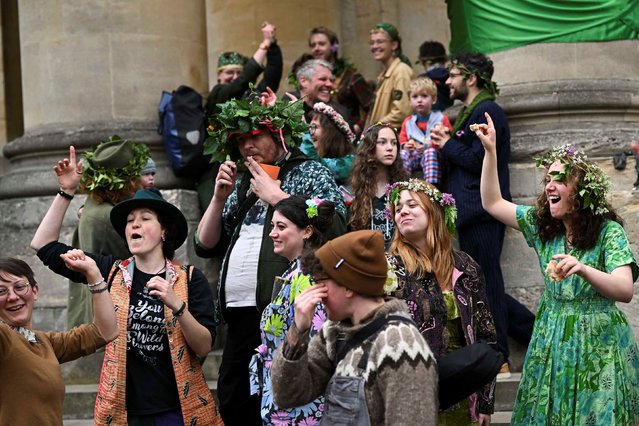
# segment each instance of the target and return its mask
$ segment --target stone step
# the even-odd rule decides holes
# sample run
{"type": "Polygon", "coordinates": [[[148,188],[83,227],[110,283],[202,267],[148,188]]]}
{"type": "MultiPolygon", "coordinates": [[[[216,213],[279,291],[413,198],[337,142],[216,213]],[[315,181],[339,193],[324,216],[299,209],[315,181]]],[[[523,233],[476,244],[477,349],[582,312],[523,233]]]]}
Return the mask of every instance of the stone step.
{"type": "MultiPolygon", "coordinates": [[[[505,426],[510,425],[511,420],[512,416],[512,411],[497,411],[491,416],[491,420],[490,422],[491,426],[505,426]]],[[[85,426],[84,424],[80,426],[85,426]]],[[[66,426],[66,422],[65,425],[66,426]]]]}
{"type": "Polygon", "coordinates": [[[498,379],[497,382],[495,392],[495,411],[512,411],[514,402],[521,377],[521,373],[516,373],[512,372],[510,378],[504,379],[498,379]]]}

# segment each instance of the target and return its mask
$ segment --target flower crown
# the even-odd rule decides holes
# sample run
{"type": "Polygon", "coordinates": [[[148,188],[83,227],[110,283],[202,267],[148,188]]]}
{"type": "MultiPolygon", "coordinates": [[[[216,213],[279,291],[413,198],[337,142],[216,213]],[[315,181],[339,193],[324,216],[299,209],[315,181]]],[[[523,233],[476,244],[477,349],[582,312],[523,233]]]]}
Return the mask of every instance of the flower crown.
{"type": "MultiPolygon", "coordinates": [[[[233,142],[233,136],[241,134],[254,133],[262,129],[267,129],[271,132],[277,134],[284,148],[288,147],[292,148],[298,146],[303,136],[308,130],[308,126],[304,121],[303,100],[288,103],[278,99],[273,106],[262,104],[257,94],[253,91],[248,98],[234,99],[218,105],[219,112],[209,119],[208,132],[209,136],[204,144],[204,155],[210,154],[213,161],[225,161],[228,155],[233,161],[242,160],[237,144],[233,142]]],[[[250,85],[251,91],[254,86],[250,85]]]]}
{"type": "Polygon", "coordinates": [[[395,128],[393,128],[392,124],[388,122],[384,122],[378,121],[368,126],[361,134],[360,138],[357,143],[359,145],[370,132],[376,127],[387,127],[391,129],[397,135],[395,128]]]}
{"type": "Polygon", "coordinates": [[[338,128],[346,137],[348,139],[349,143],[353,143],[355,140],[355,135],[346,121],[340,113],[339,113],[332,107],[323,102],[316,102],[313,107],[314,111],[321,113],[327,116],[338,128]]]}
{"type": "Polygon", "coordinates": [[[388,207],[386,210],[387,215],[390,215],[390,211],[391,203],[396,206],[399,201],[401,191],[406,190],[413,192],[421,192],[425,193],[431,202],[442,207],[443,209],[445,225],[450,234],[454,235],[456,227],[455,226],[457,215],[457,211],[454,198],[450,193],[443,193],[426,183],[417,179],[411,179],[408,181],[397,182],[391,185],[387,185],[388,207]]]}
{"type": "Polygon", "coordinates": [[[610,183],[608,177],[599,166],[588,160],[587,155],[572,144],[567,144],[554,148],[543,156],[535,158],[535,163],[537,167],[543,167],[548,168],[552,164],[557,161],[564,165],[564,169],[560,171],[554,171],[549,173],[553,179],[564,183],[568,183],[568,177],[574,168],[581,169],[584,173],[583,181],[577,183],[577,191],[583,200],[583,204],[582,209],[589,209],[596,215],[602,215],[608,212],[606,201],[606,196],[610,189],[610,183]]]}

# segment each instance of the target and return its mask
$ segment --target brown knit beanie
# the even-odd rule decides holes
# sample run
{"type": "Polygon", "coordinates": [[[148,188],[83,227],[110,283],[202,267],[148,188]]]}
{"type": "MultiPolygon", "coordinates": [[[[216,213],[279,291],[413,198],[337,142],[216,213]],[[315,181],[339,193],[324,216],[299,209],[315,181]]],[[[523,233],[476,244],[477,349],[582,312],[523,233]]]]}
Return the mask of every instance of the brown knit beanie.
{"type": "Polygon", "coordinates": [[[328,276],[340,285],[350,289],[362,295],[375,296],[384,296],[384,286],[387,276],[387,262],[384,250],[384,240],[380,231],[360,230],[351,232],[329,241],[316,251],[315,256],[328,276]]]}

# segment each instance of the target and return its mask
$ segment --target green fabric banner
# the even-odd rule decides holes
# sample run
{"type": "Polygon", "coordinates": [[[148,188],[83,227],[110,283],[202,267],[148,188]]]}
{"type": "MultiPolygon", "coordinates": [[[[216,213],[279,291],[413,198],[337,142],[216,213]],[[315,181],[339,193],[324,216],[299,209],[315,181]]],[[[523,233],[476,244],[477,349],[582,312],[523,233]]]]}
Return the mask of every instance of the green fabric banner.
{"type": "Polygon", "coordinates": [[[639,0],[446,0],[451,29],[450,52],[473,51],[490,53],[542,42],[591,42],[627,39],[639,39],[639,0]]]}

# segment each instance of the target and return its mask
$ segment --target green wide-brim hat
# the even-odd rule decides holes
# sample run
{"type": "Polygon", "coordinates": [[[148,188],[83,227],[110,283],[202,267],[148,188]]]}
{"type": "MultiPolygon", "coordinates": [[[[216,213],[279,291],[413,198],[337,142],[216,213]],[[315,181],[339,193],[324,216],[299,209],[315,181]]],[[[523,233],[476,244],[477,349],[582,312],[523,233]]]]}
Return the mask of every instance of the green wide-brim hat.
{"type": "Polygon", "coordinates": [[[188,227],[186,219],[180,210],[161,196],[151,191],[139,189],[132,198],[121,202],[114,206],[111,211],[110,216],[111,223],[118,234],[126,240],[125,232],[128,214],[135,209],[142,208],[147,208],[155,212],[159,215],[168,217],[169,221],[176,226],[176,235],[170,236],[175,243],[175,249],[179,248],[187,238],[188,232],[188,227]]]}

